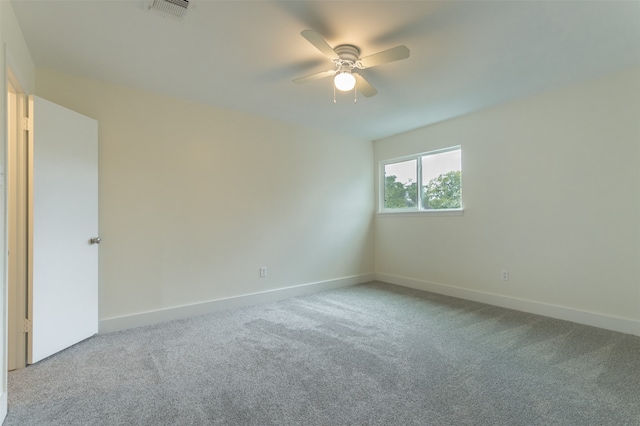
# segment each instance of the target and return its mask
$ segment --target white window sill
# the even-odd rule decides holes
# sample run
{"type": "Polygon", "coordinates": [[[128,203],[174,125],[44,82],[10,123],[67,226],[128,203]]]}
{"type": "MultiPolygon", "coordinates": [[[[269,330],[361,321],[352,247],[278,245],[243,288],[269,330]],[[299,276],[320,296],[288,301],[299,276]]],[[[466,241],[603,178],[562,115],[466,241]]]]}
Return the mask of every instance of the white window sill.
{"type": "Polygon", "coordinates": [[[415,216],[419,217],[432,216],[462,216],[464,213],[464,209],[438,209],[436,210],[417,210],[383,211],[377,212],[377,215],[381,217],[400,217],[415,216]]]}

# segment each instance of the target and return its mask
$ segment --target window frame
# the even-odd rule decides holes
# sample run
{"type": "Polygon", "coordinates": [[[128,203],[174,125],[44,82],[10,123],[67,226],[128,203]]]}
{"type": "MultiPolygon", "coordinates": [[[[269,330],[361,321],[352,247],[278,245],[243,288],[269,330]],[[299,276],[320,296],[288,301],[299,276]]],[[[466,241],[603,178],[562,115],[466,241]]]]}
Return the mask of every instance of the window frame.
{"type": "Polygon", "coordinates": [[[378,172],[379,176],[378,182],[379,186],[378,197],[378,214],[389,215],[411,216],[416,215],[462,215],[464,211],[462,183],[462,170],[461,171],[461,183],[460,208],[434,209],[422,209],[422,189],[423,185],[422,178],[422,158],[433,155],[454,151],[460,151],[461,159],[460,169],[462,169],[462,146],[458,145],[449,147],[383,160],[379,162],[379,168],[378,172]],[[385,208],[385,192],[386,186],[385,177],[385,168],[387,165],[404,162],[416,159],[416,168],[417,174],[416,181],[418,190],[416,207],[398,208],[385,208]]]}

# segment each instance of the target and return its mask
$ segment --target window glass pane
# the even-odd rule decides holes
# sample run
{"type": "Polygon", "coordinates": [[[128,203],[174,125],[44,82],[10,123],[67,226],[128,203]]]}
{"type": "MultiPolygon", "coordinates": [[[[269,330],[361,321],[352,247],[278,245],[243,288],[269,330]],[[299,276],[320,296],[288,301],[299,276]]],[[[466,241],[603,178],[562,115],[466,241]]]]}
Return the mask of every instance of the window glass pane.
{"type": "Polygon", "coordinates": [[[391,164],[384,165],[385,186],[384,197],[385,200],[384,207],[388,209],[399,208],[417,208],[417,159],[409,160],[391,164]]]}
{"type": "Polygon", "coordinates": [[[422,209],[444,209],[461,208],[461,150],[458,149],[450,151],[442,152],[421,157],[422,165],[422,209]]]}

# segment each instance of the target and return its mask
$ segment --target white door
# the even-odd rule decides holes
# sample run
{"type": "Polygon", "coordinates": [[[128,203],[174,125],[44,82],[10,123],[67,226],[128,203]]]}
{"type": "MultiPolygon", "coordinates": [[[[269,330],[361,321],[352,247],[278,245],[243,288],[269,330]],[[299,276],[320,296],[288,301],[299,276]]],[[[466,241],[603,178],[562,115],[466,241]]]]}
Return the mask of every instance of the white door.
{"type": "Polygon", "coordinates": [[[93,335],[98,332],[98,245],[90,241],[98,236],[98,121],[32,95],[29,99],[29,115],[31,123],[29,134],[32,177],[30,184],[31,243],[30,247],[31,273],[29,281],[29,315],[32,322],[32,330],[29,334],[28,363],[32,364],[93,335]]]}

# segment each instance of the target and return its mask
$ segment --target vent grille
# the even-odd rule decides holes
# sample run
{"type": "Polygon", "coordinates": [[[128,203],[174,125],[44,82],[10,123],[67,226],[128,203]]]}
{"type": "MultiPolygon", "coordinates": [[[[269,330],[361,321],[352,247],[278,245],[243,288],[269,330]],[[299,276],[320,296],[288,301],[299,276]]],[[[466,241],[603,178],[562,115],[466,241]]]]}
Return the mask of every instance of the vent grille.
{"type": "Polygon", "coordinates": [[[179,17],[183,17],[186,13],[189,2],[188,0],[153,0],[151,7],[174,16],[179,17]]]}

